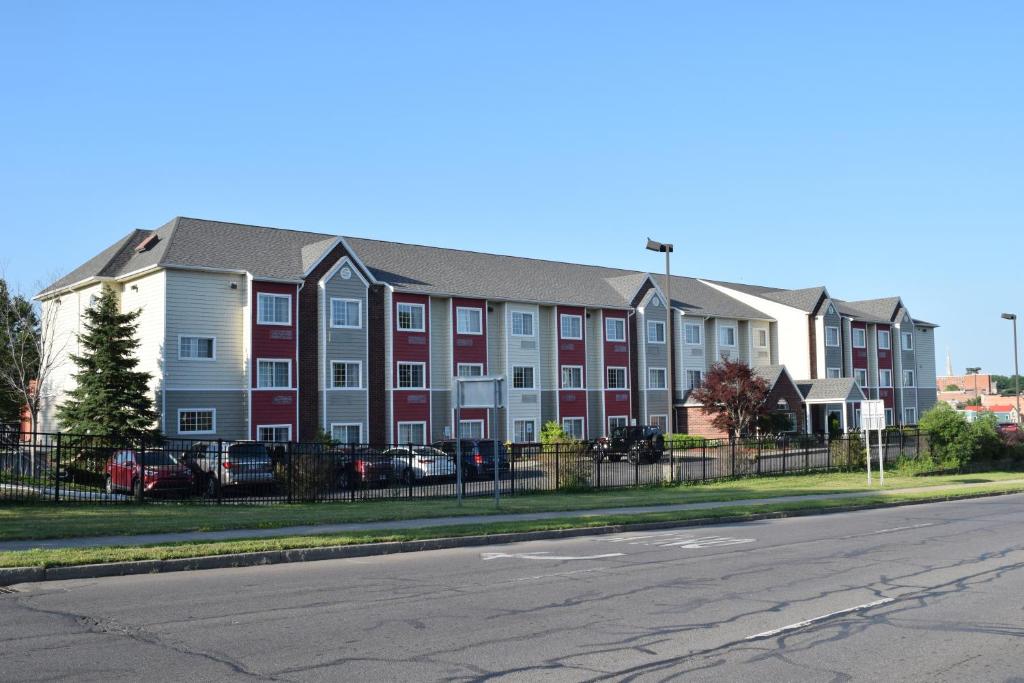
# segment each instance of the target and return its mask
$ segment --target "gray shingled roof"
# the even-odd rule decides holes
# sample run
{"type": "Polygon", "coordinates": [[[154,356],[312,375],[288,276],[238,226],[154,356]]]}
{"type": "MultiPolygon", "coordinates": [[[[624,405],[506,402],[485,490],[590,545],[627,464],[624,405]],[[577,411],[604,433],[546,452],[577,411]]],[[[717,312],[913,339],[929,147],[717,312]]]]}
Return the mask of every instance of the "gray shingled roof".
{"type": "Polygon", "coordinates": [[[823,295],[827,296],[826,288],[821,286],[798,289],[785,289],[714,280],[707,281],[745,293],[760,297],[810,313],[815,310],[823,295]]]}
{"type": "MultiPolygon", "coordinates": [[[[695,278],[672,275],[671,280],[671,296],[674,307],[683,311],[688,315],[703,316],[714,316],[726,318],[774,320],[771,316],[732,297],[706,284],[695,278]]],[[[653,275],[662,291],[666,291],[666,279],[664,275],[653,275]]]]}
{"type": "Polygon", "coordinates": [[[768,366],[755,366],[753,369],[755,374],[765,379],[768,384],[769,388],[773,388],[785,370],[784,366],[780,365],[770,365],[768,366]]]}
{"type": "Polygon", "coordinates": [[[850,401],[861,401],[866,400],[864,394],[853,378],[818,378],[820,379],[800,380],[796,382],[798,387],[806,400],[815,402],[828,401],[839,403],[850,401]]]}
{"type": "Polygon", "coordinates": [[[891,322],[898,308],[901,304],[900,296],[875,299],[846,302],[849,307],[862,312],[867,316],[873,317],[879,322],[891,322]]]}

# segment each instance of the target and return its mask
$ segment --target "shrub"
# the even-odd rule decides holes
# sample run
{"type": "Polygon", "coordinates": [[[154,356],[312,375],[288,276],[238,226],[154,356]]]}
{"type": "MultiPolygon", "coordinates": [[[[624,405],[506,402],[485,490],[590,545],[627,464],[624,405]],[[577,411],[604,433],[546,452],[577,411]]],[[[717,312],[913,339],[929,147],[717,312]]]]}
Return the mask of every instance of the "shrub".
{"type": "Polygon", "coordinates": [[[994,415],[981,415],[971,424],[960,414],[944,403],[939,403],[921,417],[920,427],[928,436],[930,456],[938,462],[953,464],[956,469],[961,469],[970,464],[978,466],[987,465],[1004,456],[1005,447],[1000,438],[994,415]]]}
{"type": "Polygon", "coordinates": [[[541,442],[544,446],[540,461],[540,467],[547,477],[555,479],[560,490],[584,490],[590,488],[593,465],[593,458],[586,443],[575,440],[567,434],[558,422],[550,421],[543,425],[541,432],[541,442]]]}
{"type": "Polygon", "coordinates": [[[703,446],[707,443],[707,439],[701,436],[686,434],[667,434],[665,437],[665,447],[675,449],[688,449],[699,448],[703,446]]]}
{"type": "MultiPolygon", "coordinates": [[[[332,457],[325,453],[292,453],[290,490],[292,498],[299,501],[316,501],[328,493],[334,484],[335,473],[332,457]]],[[[286,459],[280,459],[275,464],[275,478],[285,486],[289,486],[288,464],[286,459]]]]}

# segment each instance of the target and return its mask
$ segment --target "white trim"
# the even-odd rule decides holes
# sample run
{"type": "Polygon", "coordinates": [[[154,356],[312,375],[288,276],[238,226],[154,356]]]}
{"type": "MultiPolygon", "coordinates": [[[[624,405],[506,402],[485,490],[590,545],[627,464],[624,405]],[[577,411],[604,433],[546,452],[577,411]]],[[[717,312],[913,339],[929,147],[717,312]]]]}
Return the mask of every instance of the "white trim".
{"type": "Polygon", "coordinates": [[[180,361],[190,361],[209,362],[216,361],[216,355],[217,337],[212,335],[198,334],[179,334],[177,337],[178,348],[177,359],[180,361]],[[182,338],[197,339],[207,339],[212,341],[211,346],[212,356],[208,358],[202,357],[186,357],[181,355],[182,351],[182,338]]]}
{"type": "Polygon", "coordinates": [[[217,431],[217,423],[216,408],[178,408],[176,416],[176,434],[202,435],[215,434],[217,431]],[[209,412],[212,416],[211,422],[212,430],[207,430],[185,431],[181,430],[181,414],[184,412],[193,412],[198,413],[209,412]]]}
{"type": "Polygon", "coordinates": [[[914,369],[902,369],[902,383],[901,388],[916,388],[916,375],[914,369]],[[907,378],[909,372],[912,381],[907,384],[907,378]]]}
{"type": "Polygon", "coordinates": [[[667,433],[670,426],[668,420],[668,414],[649,414],[648,417],[647,424],[653,426],[655,418],[661,418],[664,420],[665,428],[662,433],[667,433]]]}
{"type": "Polygon", "coordinates": [[[914,335],[913,331],[901,331],[900,335],[901,339],[901,351],[914,351],[914,335]],[[910,342],[910,347],[905,345],[908,338],[910,342]]]}
{"type": "MultiPolygon", "coordinates": [[[[370,283],[362,272],[368,272],[363,265],[354,254],[346,245],[346,249],[352,254],[352,259],[347,255],[341,257],[320,279],[319,284],[323,285],[333,279],[337,274],[345,265],[349,265],[363,284],[368,288],[370,283]],[[352,267],[357,264],[360,267],[352,267]]],[[[304,278],[308,276],[325,257],[338,245],[337,241],[323,253],[304,274],[304,278]]]]}
{"type": "Polygon", "coordinates": [[[579,416],[572,416],[570,417],[561,417],[560,422],[562,429],[567,432],[566,426],[566,422],[572,422],[579,421],[581,424],[580,436],[579,437],[581,440],[586,439],[586,421],[585,417],[579,416]]]}
{"type": "Polygon", "coordinates": [[[683,334],[682,336],[684,345],[695,346],[702,346],[703,344],[704,333],[703,324],[699,323],[695,323],[683,322],[683,334]],[[687,328],[693,328],[697,330],[697,334],[698,340],[695,342],[691,342],[687,340],[687,328]]]}
{"type": "Polygon", "coordinates": [[[362,329],[363,325],[363,308],[361,299],[345,297],[330,297],[329,301],[328,316],[328,323],[331,329],[362,329]],[[349,303],[356,303],[358,311],[357,315],[358,325],[345,325],[335,324],[334,315],[334,302],[349,303]]]}
{"type": "Polygon", "coordinates": [[[538,370],[536,365],[527,364],[510,365],[509,382],[509,387],[511,390],[522,391],[533,391],[538,390],[537,381],[538,370]],[[515,370],[518,368],[530,368],[532,371],[532,387],[514,387],[515,370]]]}
{"type": "Polygon", "coordinates": [[[282,358],[255,358],[256,368],[256,390],[286,390],[295,389],[293,380],[292,367],[292,359],[282,358]],[[287,363],[288,367],[288,382],[287,386],[261,386],[260,379],[259,364],[264,362],[271,363],[287,363]]]}
{"type": "Polygon", "coordinates": [[[716,320],[716,330],[718,347],[733,349],[738,347],[738,325],[730,324],[723,324],[716,320]],[[733,340],[731,344],[722,343],[722,332],[725,330],[731,330],[733,340]]]}
{"type": "Polygon", "coordinates": [[[752,338],[753,348],[758,349],[769,349],[769,337],[770,339],[769,329],[764,327],[754,327],[748,324],[748,329],[752,329],[753,333],[752,338]],[[764,336],[764,344],[758,343],[762,332],[764,336]]]}
{"type": "Polygon", "coordinates": [[[667,372],[667,368],[663,367],[647,367],[647,377],[646,388],[649,390],[664,390],[668,386],[667,372]],[[651,371],[657,371],[662,373],[664,382],[663,386],[653,386],[651,382],[651,371]]]}
{"type": "MultiPolygon", "coordinates": [[[[537,325],[537,316],[535,312],[526,310],[509,308],[508,312],[509,328],[509,337],[535,338],[538,334],[537,325]],[[514,332],[514,319],[517,314],[524,316],[529,316],[531,320],[531,334],[523,334],[514,332]]],[[[555,335],[557,340],[557,335],[555,335]]]]}
{"type": "Polygon", "coordinates": [[[879,381],[878,388],[893,388],[892,380],[893,378],[892,376],[893,370],[889,368],[878,368],[879,377],[879,381]],[[883,385],[882,378],[882,373],[886,372],[890,373],[889,374],[889,382],[883,385]]]}
{"type": "Polygon", "coordinates": [[[480,431],[481,435],[481,440],[486,440],[487,436],[486,429],[486,421],[483,419],[463,419],[459,421],[456,438],[462,439],[471,437],[463,437],[461,428],[463,424],[475,424],[479,423],[481,427],[480,431]]]}
{"type": "Polygon", "coordinates": [[[422,333],[426,331],[426,305],[422,303],[398,301],[396,301],[394,311],[395,316],[394,323],[394,330],[398,332],[411,333],[422,333]],[[402,306],[407,307],[415,307],[421,309],[421,326],[417,328],[404,328],[400,327],[400,317],[402,306]]]}
{"type": "Polygon", "coordinates": [[[614,419],[619,419],[624,420],[624,426],[629,427],[629,415],[610,415],[606,417],[605,424],[606,429],[605,434],[611,435],[613,428],[611,425],[611,421],[614,419]]]}
{"type": "MultiPolygon", "coordinates": [[[[484,376],[485,372],[484,369],[486,364],[477,362],[467,363],[458,362],[460,363],[456,363],[456,371],[454,377],[463,377],[484,376]],[[474,367],[480,369],[480,375],[462,375],[459,370],[464,367],[474,367]]],[[[448,388],[443,390],[448,391],[448,388]]]]}
{"type": "Polygon", "coordinates": [[[867,347],[867,327],[851,327],[851,342],[852,348],[862,349],[867,347]],[[857,342],[857,332],[863,332],[863,343],[859,344],[857,342]]]}
{"type": "Polygon", "coordinates": [[[703,369],[691,368],[684,368],[684,383],[683,390],[686,391],[692,390],[702,385],[705,372],[703,369]],[[692,386],[692,382],[690,380],[690,373],[698,373],[701,382],[696,386],[692,386]]]}
{"type": "Polygon", "coordinates": [[[483,308],[471,306],[456,306],[455,317],[454,334],[464,335],[484,336],[484,316],[485,312],[483,308]],[[475,332],[471,331],[463,331],[459,330],[459,312],[464,310],[467,311],[476,311],[479,315],[479,324],[480,330],[475,332]]]}
{"type": "Polygon", "coordinates": [[[421,445],[425,445],[429,438],[427,421],[396,421],[396,436],[399,436],[403,425],[422,425],[424,438],[423,439],[423,443],[416,443],[411,441],[407,442],[396,441],[394,445],[399,446],[410,444],[414,446],[421,445]]]}
{"type": "Polygon", "coordinates": [[[510,436],[510,441],[513,443],[531,443],[526,441],[516,441],[515,438],[516,434],[515,429],[515,423],[519,422],[532,424],[533,428],[533,436],[535,441],[538,437],[537,418],[512,418],[512,432],[510,436]]]}
{"type": "Polygon", "coordinates": [[[645,320],[646,326],[646,340],[648,344],[667,344],[667,326],[665,321],[655,320],[645,320]],[[662,338],[660,341],[656,339],[652,340],[651,335],[651,330],[652,326],[656,328],[661,327],[662,338]]]}
{"type": "Polygon", "coordinates": [[[582,340],[584,335],[583,324],[583,316],[575,314],[559,313],[559,339],[568,340],[582,340]],[[578,321],[579,325],[579,336],[566,336],[564,326],[566,319],[574,319],[578,321]]]}
{"type": "Polygon", "coordinates": [[[257,321],[256,325],[279,326],[291,326],[293,318],[293,298],[291,294],[286,294],[271,292],[256,292],[257,321]],[[262,316],[261,297],[284,298],[288,299],[288,318],[287,322],[263,321],[262,316]]]}
{"type": "Polygon", "coordinates": [[[245,393],[245,388],[225,388],[222,386],[213,387],[207,386],[167,386],[162,389],[169,392],[201,392],[205,393],[216,392],[232,392],[245,393]]]}
{"type": "Polygon", "coordinates": [[[891,328],[886,330],[876,328],[876,342],[877,350],[891,350],[891,328]],[[882,347],[881,340],[883,333],[886,338],[886,345],[882,347]]]}
{"type": "Polygon", "coordinates": [[[894,408],[885,407],[884,410],[885,421],[887,426],[891,426],[894,425],[894,408]]]}
{"type": "Polygon", "coordinates": [[[423,361],[403,361],[399,360],[395,362],[394,390],[424,390],[428,388],[427,375],[427,363],[423,361]],[[421,386],[407,387],[400,386],[400,367],[403,365],[416,365],[422,368],[423,383],[421,386]]]}
{"type": "Polygon", "coordinates": [[[292,430],[293,426],[290,424],[262,424],[256,426],[256,431],[257,441],[262,441],[276,443],[282,443],[284,442],[270,441],[263,440],[259,438],[261,429],[274,429],[287,428],[288,432],[288,438],[286,442],[292,441],[292,430]]]}
{"type": "Polygon", "coordinates": [[[605,341],[612,343],[621,343],[627,341],[627,333],[626,329],[627,325],[627,318],[619,316],[605,317],[603,310],[601,311],[602,325],[604,329],[605,341]],[[608,322],[615,321],[622,324],[622,338],[611,338],[608,334],[609,331],[608,322]]]}
{"type": "Polygon", "coordinates": [[[839,327],[826,325],[824,328],[825,346],[829,348],[839,348],[841,345],[841,332],[839,327]],[[829,332],[830,330],[835,332],[835,343],[829,343],[829,332]]]}
{"type": "Polygon", "coordinates": [[[854,368],[853,373],[855,381],[860,385],[862,389],[869,387],[868,379],[869,373],[868,369],[864,368],[854,368]],[[863,373],[864,381],[862,384],[858,379],[858,373],[863,373]]]}
{"type": "Polygon", "coordinates": [[[826,379],[838,379],[842,378],[842,368],[836,367],[826,367],[826,379]],[[831,374],[834,372],[836,374],[831,374]]]}
{"type": "Polygon", "coordinates": [[[903,410],[903,424],[917,424],[917,408],[914,406],[905,406],[903,410]],[[908,421],[907,415],[908,411],[911,411],[913,414],[913,419],[908,421]]]}
{"type": "MultiPolygon", "coordinates": [[[[300,341],[301,327],[299,317],[299,309],[298,304],[301,293],[305,286],[305,280],[297,286],[295,295],[296,299],[294,347],[294,357],[298,366],[300,355],[300,341]]],[[[296,430],[298,430],[300,423],[301,388],[296,375],[293,380],[295,393],[294,408],[294,421],[296,430]]],[[[321,325],[317,314],[317,326],[321,325]]],[[[319,363],[319,354],[316,355],[318,365],[319,363]]]]}
{"type": "Polygon", "coordinates": [[[609,366],[611,365],[605,367],[605,389],[612,391],[624,391],[629,390],[630,387],[628,367],[622,366],[609,366]],[[613,370],[621,370],[625,381],[625,386],[617,387],[612,387],[608,382],[608,373],[613,370]]]}
{"type": "Polygon", "coordinates": [[[253,345],[253,333],[252,312],[251,308],[254,304],[253,299],[253,279],[251,273],[245,272],[246,288],[243,322],[243,331],[244,337],[243,348],[244,358],[246,358],[246,374],[247,412],[245,430],[247,438],[252,438],[253,420],[252,416],[253,400],[253,392],[255,360],[252,353],[253,345]]]}
{"type": "Polygon", "coordinates": [[[558,390],[582,390],[586,389],[584,367],[583,365],[574,365],[564,364],[559,366],[558,381],[558,390]],[[580,381],[580,385],[570,387],[564,385],[564,371],[568,369],[569,370],[579,369],[580,381]]]}
{"type": "Polygon", "coordinates": [[[329,361],[330,367],[330,374],[329,391],[347,391],[362,390],[366,388],[363,379],[363,370],[362,361],[357,359],[332,359],[329,361]],[[334,368],[335,364],[354,364],[358,366],[358,377],[359,379],[358,386],[353,387],[349,386],[335,386],[335,379],[334,368]]]}
{"type": "MultiPolygon", "coordinates": [[[[359,444],[363,443],[363,427],[362,423],[342,422],[333,422],[329,424],[329,434],[333,442],[334,439],[334,427],[357,427],[359,431],[359,436],[356,443],[359,444]]],[[[353,442],[347,442],[345,445],[353,442]]]]}

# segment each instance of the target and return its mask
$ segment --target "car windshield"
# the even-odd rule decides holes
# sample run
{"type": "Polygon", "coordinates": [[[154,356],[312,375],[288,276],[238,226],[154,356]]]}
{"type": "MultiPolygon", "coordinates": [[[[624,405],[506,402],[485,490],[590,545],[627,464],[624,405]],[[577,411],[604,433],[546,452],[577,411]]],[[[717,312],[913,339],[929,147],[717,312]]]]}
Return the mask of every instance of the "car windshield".
{"type": "Polygon", "coordinates": [[[436,448],[428,447],[424,447],[415,449],[416,455],[431,457],[445,456],[446,454],[442,451],[436,448]]]}
{"type": "Polygon", "coordinates": [[[612,434],[613,438],[625,438],[629,436],[630,432],[630,427],[616,427],[612,434]]]}
{"type": "Polygon", "coordinates": [[[267,449],[263,444],[234,444],[228,447],[228,454],[233,457],[260,458],[268,458],[269,456],[267,449]]]}
{"type": "Polygon", "coordinates": [[[176,460],[165,452],[148,452],[140,456],[140,457],[146,466],[170,466],[178,464],[176,460]]]}

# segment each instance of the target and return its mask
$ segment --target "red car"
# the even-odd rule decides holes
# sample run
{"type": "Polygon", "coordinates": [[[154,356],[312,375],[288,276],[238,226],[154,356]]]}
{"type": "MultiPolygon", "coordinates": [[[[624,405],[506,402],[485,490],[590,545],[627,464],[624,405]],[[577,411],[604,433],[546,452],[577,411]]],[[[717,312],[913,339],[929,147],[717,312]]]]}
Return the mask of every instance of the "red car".
{"type": "Polygon", "coordinates": [[[126,450],[115,453],[108,462],[106,466],[105,488],[107,493],[126,492],[138,494],[140,490],[148,493],[165,492],[175,492],[186,496],[192,488],[192,475],[188,468],[180,464],[167,454],[160,452],[150,452],[145,454],[143,475],[140,483],[139,474],[139,464],[133,451],[126,450]]]}

